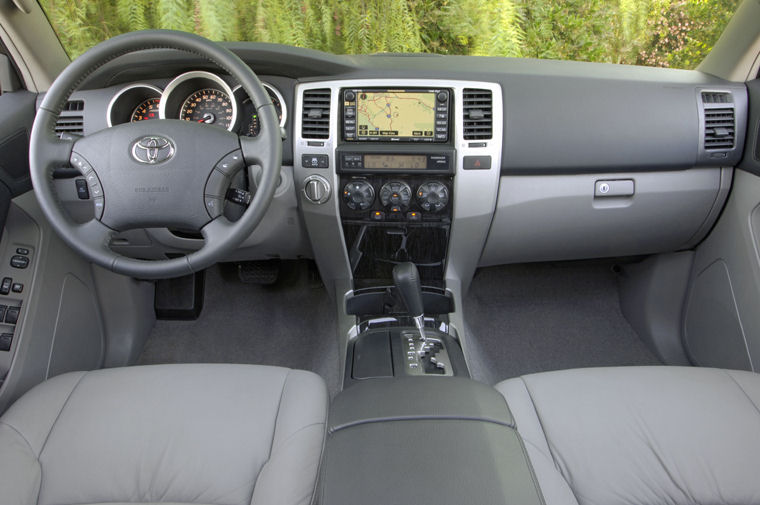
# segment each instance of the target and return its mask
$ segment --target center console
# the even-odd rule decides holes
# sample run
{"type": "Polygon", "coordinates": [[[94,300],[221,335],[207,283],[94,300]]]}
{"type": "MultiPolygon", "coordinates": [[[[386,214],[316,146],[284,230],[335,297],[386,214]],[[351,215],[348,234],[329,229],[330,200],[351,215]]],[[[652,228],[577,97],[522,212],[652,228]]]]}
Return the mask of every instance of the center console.
{"type": "Polygon", "coordinates": [[[503,114],[500,85],[482,82],[408,79],[366,79],[300,83],[296,91],[295,158],[302,163],[293,170],[300,183],[301,207],[317,264],[328,291],[335,295],[344,372],[343,391],[334,399],[322,473],[320,503],[341,504],[431,503],[541,503],[541,497],[503,397],[493,389],[469,379],[461,296],[472,278],[492,222],[500,175],[503,114]]]}
{"type": "Polygon", "coordinates": [[[335,151],[336,169],[340,177],[340,216],[355,289],[369,288],[387,285],[393,265],[411,260],[419,269],[425,286],[443,288],[446,253],[449,239],[454,195],[453,180],[456,152],[450,139],[452,91],[446,88],[341,88],[341,125],[342,141],[335,151]]]}
{"type": "Polygon", "coordinates": [[[468,376],[461,312],[461,294],[474,274],[478,258],[487,237],[497,197],[500,160],[502,120],[501,86],[482,82],[399,79],[329,80],[298,85],[296,93],[295,158],[302,163],[293,170],[300,185],[301,207],[317,264],[328,291],[334,294],[338,305],[341,345],[345,352],[344,385],[375,377],[403,377],[411,375],[468,376]],[[411,312],[393,275],[396,266],[414,265],[421,310],[411,312]]]}

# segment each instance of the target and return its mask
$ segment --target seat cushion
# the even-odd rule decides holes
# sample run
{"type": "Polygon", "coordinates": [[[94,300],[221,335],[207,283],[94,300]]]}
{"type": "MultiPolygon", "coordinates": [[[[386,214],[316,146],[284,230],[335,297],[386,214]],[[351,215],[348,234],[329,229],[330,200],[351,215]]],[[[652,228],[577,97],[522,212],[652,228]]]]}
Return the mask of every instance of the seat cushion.
{"type": "Polygon", "coordinates": [[[328,397],[322,379],[312,373],[273,367],[242,365],[161,365],[72,373],[56,377],[34,388],[11,407],[0,420],[0,503],[54,505],[126,502],[133,503],[184,503],[220,505],[309,504],[312,499],[324,442],[328,397]]]}
{"type": "Polygon", "coordinates": [[[610,505],[741,504],[760,503],[760,375],[748,372],[678,367],[622,367],[572,370],[531,375],[499,383],[496,388],[506,397],[548,505],[563,503],[610,505]]]}

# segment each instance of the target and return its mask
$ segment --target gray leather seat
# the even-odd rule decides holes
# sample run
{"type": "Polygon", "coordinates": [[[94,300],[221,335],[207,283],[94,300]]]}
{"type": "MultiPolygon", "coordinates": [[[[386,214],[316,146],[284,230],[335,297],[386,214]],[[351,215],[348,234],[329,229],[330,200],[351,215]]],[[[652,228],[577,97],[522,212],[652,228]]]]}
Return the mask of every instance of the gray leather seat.
{"type": "Polygon", "coordinates": [[[760,374],[700,368],[663,367],[623,367],[573,370],[532,375],[503,382],[496,386],[509,404],[547,504],[649,505],[712,504],[760,504],[760,374]]]}
{"type": "Polygon", "coordinates": [[[30,390],[0,418],[0,504],[43,505],[141,503],[170,503],[216,505],[281,505],[310,504],[313,495],[324,442],[328,397],[322,379],[312,373],[274,367],[239,365],[164,365],[71,373],[56,377],[30,390]]]}

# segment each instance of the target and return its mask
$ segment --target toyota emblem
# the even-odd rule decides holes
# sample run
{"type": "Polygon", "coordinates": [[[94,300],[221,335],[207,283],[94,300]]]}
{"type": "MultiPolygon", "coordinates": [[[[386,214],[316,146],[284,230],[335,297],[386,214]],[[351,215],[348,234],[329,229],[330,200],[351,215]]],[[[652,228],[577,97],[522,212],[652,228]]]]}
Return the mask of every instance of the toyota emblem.
{"type": "Polygon", "coordinates": [[[167,138],[160,136],[146,136],[135,142],[132,147],[132,155],[134,159],[140,163],[151,164],[157,164],[168,160],[173,157],[175,150],[173,143],[167,138]]]}

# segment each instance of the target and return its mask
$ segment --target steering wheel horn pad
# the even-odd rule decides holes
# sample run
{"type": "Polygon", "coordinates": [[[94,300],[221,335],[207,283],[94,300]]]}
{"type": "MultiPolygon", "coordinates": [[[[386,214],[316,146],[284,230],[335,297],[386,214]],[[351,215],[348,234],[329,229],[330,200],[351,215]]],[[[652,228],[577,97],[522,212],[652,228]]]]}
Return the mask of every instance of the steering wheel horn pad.
{"type": "Polygon", "coordinates": [[[194,34],[165,30],[146,30],[117,36],[94,47],[72,62],[59,76],[44,97],[35,119],[30,142],[30,166],[33,185],[41,208],[53,227],[67,244],[91,261],[118,273],[140,278],[166,278],[184,275],[209,267],[241,244],[261,221],[273,197],[279,179],[282,151],[279,122],[269,96],[251,68],[226,48],[194,34]],[[119,125],[76,139],[59,139],[54,132],[56,119],[72,92],[93,72],[114,58],[137,51],[156,48],[178,49],[205,58],[232,76],[257,104],[262,127],[257,138],[242,137],[221,128],[178,120],[157,120],[119,125]],[[111,251],[107,246],[115,232],[148,227],[173,227],[200,231],[205,241],[201,248],[182,257],[152,261],[129,258],[111,251]],[[79,168],[89,185],[95,211],[94,219],[84,224],[76,224],[61,206],[53,188],[52,170],[63,166],[79,168]],[[261,166],[262,175],[251,203],[238,221],[231,222],[222,216],[222,206],[230,178],[237,171],[252,165],[261,166]]]}

